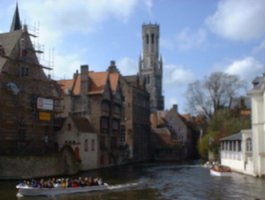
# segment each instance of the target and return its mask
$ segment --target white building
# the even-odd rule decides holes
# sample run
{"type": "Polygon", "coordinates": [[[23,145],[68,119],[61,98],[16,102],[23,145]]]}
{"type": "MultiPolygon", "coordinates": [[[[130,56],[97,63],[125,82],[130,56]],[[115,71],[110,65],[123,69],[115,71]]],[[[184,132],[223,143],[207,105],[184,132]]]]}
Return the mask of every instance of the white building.
{"type": "Polygon", "coordinates": [[[62,128],[58,134],[58,139],[57,139],[59,147],[59,149],[61,149],[66,145],[70,146],[72,149],[75,155],[76,160],[80,161],[81,166],[80,164],[81,169],[79,170],[86,170],[98,168],[98,134],[93,132],[93,130],[87,118],[81,117],[68,117],[64,123],[62,128]]]}
{"type": "Polygon", "coordinates": [[[253,168],[252,146],[252,137],[251,130],[240,130],[242,131],[238,133],[221,139],[221,149],[220,153],[221,163],[223,165],[228,166],[234,171],[240,172],[245,174],[254,175],[253,168]]]}
{"type": "Polygon", "coordinates": [[[252,130],[242,130],[241,133],[237,134],[221,139],[221,164],[223,164],[231,167],[233,170],[259,177],[265,175],[265,112],[265,75],[256,78],[253,82],[253,88],[249,93],[251,100],[252,130]]]}

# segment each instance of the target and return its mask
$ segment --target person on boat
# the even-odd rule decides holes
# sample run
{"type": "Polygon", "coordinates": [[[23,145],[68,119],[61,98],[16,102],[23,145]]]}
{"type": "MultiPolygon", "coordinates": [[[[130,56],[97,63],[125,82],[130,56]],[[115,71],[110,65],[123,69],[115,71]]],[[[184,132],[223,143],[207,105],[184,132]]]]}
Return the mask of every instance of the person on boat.
{"type": "Polygon", "coordinates": [[[34,188],[38,187],[37,181],[34,179],[32,179],[31,182],[31,187],[35,187],[34,188]]]}
{"type": "Polygon", "coordinates": [[[79,177],[77,178],[71,178],[73,179],[65,178],[57,179],[53,178],[43,179],[43,178],[38,181],[37,181],[34,179],[30,180],[32,181],[27,181],[25,180],[22,185],[28,186],[29,187],[48,188],[56,188],[63,187],[61,188],[72,187],[81,187],[90,186],[103,185],[103,183],[102,178],[98,177],[94,178],[90,177],[81,178],[83,177],[79,177]]]}
{"type": "Polygon", "coordinates": [[[39,188],[43,187],[44,181],[44,179],[40,179],[39,184],[38,182],[38,187],[41,187],[39,188]]]}
{"type": "Polygon", "coordinates": [[[60,179],[56,179],[55,184],[54,182],[54,187],[57,188],[61,187],[61,180],[60,179]]]}
{"type": "Polygon", "coordinates": [[[97,181],[98,185],[103,185],[102,179],[100,178],[98,178],[97,181]]]}
{"type": "Polygon", "coordinates": [[[79,187],[79,185],[77,181],[75,180],[73,180],[71,184],[71,187],[76,188],[74,187],[79,187]]]}

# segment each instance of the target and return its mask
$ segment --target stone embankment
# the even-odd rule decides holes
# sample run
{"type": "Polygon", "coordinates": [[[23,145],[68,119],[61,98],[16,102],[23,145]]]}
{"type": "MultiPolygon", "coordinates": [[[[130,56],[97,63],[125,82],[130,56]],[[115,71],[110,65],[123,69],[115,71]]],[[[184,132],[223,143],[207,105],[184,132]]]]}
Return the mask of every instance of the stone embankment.
{"type": "Polygon", "coordinates": [[[63,150],[57,153],[51,155],[39,156],[0,156],[0,179],[22,179],[53,176],[64,175],[69,175],[74,174],[78,172],[80,167],[80,163],[75,160],[74,154],[71,149],[65,148],[63,150]]]}

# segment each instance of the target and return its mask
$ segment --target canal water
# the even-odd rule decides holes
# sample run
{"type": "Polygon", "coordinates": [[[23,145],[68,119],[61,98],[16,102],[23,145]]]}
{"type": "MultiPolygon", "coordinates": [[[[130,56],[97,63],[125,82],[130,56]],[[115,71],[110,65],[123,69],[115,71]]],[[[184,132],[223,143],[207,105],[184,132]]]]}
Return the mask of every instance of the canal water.
{"type": "Polygon", "coordinates": [[[209,174],[209,170],[199,165],[193,165],[165,164],[158,163],[160,164],[141,164],[130,166],[124,166],[99,170],[79,174],[76,176],[100,176],[113,187],[110,190],[97,192],[78,194],[64,195],[52,197],[16,197],[16,188],[15,190],[16,181],[4,181],[0,182],[0,200],[78,200],[257,200],[255,199],[265,200],[265,179],[261,179],[236,173],[233,173],[231,177],[214,177],[209,174]]]}

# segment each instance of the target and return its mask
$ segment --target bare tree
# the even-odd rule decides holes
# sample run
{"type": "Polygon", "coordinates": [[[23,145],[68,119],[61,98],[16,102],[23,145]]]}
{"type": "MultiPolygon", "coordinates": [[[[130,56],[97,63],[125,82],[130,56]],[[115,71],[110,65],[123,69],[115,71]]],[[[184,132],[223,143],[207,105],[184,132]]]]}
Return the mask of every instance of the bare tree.
{"type": "Polygon", "coordinates": [[[214,113],[218,110],[222,108],[226,108],[230,109],[231,103],[233,98],[238,96],[245,88],[245,83],[239,79],[239,77],[235,75],[231,75],[221,72],[216,72],[207,77],[202,81],[196,81],[188,85],[187,94],[187,103],[189,107],[188,109],[193,112],[203,114],[210,118],[211,118],[214,113]]]}
{"type": "Polygon", "coordinates": [[[192,113],[196,113],[205,114],[206,116],[210,116],[212,112],[212,108],[211,101],[209,101],[209,98],[205,98],[207,94],[205,89],[204,88],[203,84],[199,81],[196,81],[188,85],[187,94],[188,110],[192,112],[192,113]]]}

